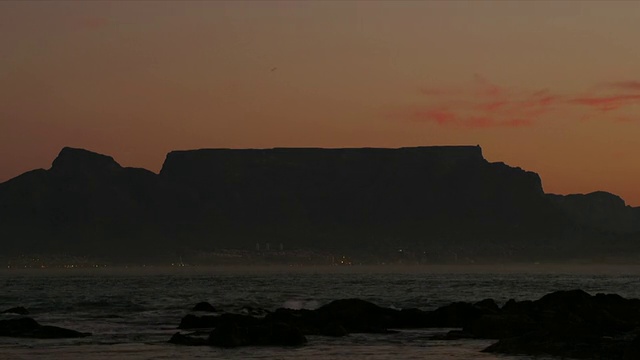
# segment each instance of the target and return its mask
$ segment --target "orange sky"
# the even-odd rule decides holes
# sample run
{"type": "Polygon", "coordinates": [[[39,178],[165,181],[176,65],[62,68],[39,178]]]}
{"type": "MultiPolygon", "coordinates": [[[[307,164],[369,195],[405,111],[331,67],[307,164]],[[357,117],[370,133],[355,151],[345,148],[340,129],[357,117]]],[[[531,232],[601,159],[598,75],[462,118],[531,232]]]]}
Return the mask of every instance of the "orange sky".
{"type": "Polygon", "coordinates": [[[308,2],[4,2],[0,3],[0,182],[33,168],[48,168],[62,146],[82,147],[112,156],[123,165],[143,167],[158,171],[167,152],[173,149],[302,146],[325,147],[394,147],[455,144],[480,144],[488,161],[500,161],[540,173],[546,192],[577,193],[605,190],[622,196],[630,205],[640,205],[640,100],[640,2],[466,2],[458,1],[436,2],[308,2]]]}

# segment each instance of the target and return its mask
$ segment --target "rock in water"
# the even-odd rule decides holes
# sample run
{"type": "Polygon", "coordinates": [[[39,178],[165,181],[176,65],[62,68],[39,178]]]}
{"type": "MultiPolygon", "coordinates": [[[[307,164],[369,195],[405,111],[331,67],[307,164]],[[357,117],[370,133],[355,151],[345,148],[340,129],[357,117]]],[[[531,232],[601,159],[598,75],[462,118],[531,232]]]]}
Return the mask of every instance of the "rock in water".
{"type": "Polygon", "coordinates": [[[546,295],[539,300],[518,302],[511,300],[505,304],[500,313],[479,318],[464,329],[478,337],[491,338],[501,338],[498,342],[488,347],[483,351],[503,354],[550,355],[573,358],[596,359],[636,359],[640,353],[640,347],[636,332],[640,325],[640,300],[629,300],[616,295],[608,295],[600,294],[593,296],[581,290],[556,291],[546,295]]]}
{"type": "Polygon", "coordinates": [[[239,324],[233,321],[229,321],[222,324],[212,331],[209,337],[209,344],[222,347],[233,347],[253,345],[264,346],[294,346],[301,345],[307,342],[306,338],[298,328],[284,323],[266,323],[254,325],[239,324]]]}
{"type": "Polygon", "coordinates": [[[200,338],[188,335],[184,335],[178,332],[176,332],[168,342],[179,345],[196,346],[209,345],[207,339],[200,338]]]}
{"type": "Polygon", "coordinates": [[[201,302],[197,304],[192,308],[192,311],[211,312],[215,312],[217,311],[214,306],[207,302],[201,302]]]}
{"type": "Polygon", "coordinates": [[[185,329],[208,328],[212,328],[217,326],[218,322],[219,316],[197,316],[192,314],[188,314],[182,318],[180,325],[177,327],[180,329],[185,329]]]}
{"type": "Polygon", "coordinates": [[[90,336],[90,333],[83,333],[73,330],[52,326],[42,326],[33,319],[24,317],[26,318],[0,320],[0,336],[32,338],[48,339],[63,338],[76,338],[90,336]]]}
{"type": "Polygon", "coordinates": [[[251,345],[248,334],[248,328],[239,326],[234,322],[225,322],[214,329],[209,336],[208,341],[211,345],[222,347],[234,347],[251,345]]]}
{"type": "Polygon", "coordinates": [[[11,313],[21,315],[28,315],[29,313],[29,311],[25,308],[21,306],[16,307],[10,308],[1,312],[4,313],[11,313]]]}

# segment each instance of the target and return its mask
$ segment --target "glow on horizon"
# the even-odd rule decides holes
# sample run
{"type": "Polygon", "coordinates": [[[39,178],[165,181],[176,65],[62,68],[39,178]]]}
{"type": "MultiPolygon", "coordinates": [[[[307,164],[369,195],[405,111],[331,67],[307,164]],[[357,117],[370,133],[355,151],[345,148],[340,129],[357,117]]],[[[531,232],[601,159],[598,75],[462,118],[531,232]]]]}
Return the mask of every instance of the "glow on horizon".
{"type": "Polygon", "coordinates": [[[135,2],[0,2],[0,140],[0,182],[35,168],[47,168],[63,146],[80,147],[113,156],[122,165],[159,170],[167,152],[178,149],[213,148],[326,147],[390,147],[480,144],[486,158],[540,173],[547,193],[584,193],[602,189],[619,195],[630,205],[640,206],[640,161],[640,56],[636,38],[640,2],[459,2],[308,2],[135,2]]]}

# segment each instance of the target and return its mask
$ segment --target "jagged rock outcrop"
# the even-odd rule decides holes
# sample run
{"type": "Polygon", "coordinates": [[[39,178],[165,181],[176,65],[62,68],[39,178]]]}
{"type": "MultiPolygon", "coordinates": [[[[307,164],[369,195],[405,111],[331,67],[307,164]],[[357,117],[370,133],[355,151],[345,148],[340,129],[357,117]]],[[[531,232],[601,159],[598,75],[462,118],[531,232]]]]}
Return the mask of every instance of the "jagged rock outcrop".
{"type": "MultiPolygon", "coordinates": [[[[483,350],[487,352],[528,355],[548,355],[566,358],[590,358],[624,360],[635,359],[640,352],[640,299],[626,299],[616,294],[601,294],[591,295],[581,290],[569,290],[550,293],[537,300],[509,301],[500,308],[491,298],[474,303],[455,302],[431,311],[385,308],[361,299],[348,299],[336,300],[315,310],[297,310],[282,308],[270,313],[265,317],[257,317],[227,313],[220,315],[197,318],[192,324],[205,324],[213,330],[183,334],[178,332],[168,341],[182,345],[206,345],[228,347],[256,345],[300,345],[306,342],[306,335],[337,337],[355,333],[369,333],[386,334],[413,328],[463,328],[432,336],[439,340],[454,340],[465,338],[500,340],[483,350]]],[[[183,320],[179,328],[185,329],[183,320]]]]}
{"type": "Polygon", "coordinates": [[[84,333],[69,329],[52,326],[42,325],[33,319],[31,318],[24,317],[14,319],[0,320],[0,336],[9,337],[37,338],[44,339],[75,338],[90,336],[90,333],[84,333]]]}
{"type": "Polygon", "coordinates": [[[481,317],[464,329],[476,337],[501,339],[496,343],[483,350],[489,352],[510,354],[547,355],[571,358],[597,359],[635,359],[640,352],[639,339],[637,330],[640,325],[640,299],[626,299],[614,294],[599,294],[592,296],[581,290],[555,292],[547,295],[538,300],[521,302],[509,301],[489,323],[485,317],[481,317]]]}
{"type": "Polygon", "coordinates": [[[27,315],[30,313],[29,312],[26,308],[21,306],[16,306],[18,307],[13,307],[0,312],[0,314],[12,314],[23,315],[27,315]]]}
{"type": "Polygon", "coordinates": [[[201,302],[197,304],[192,308],[192,311],[209,312],[215,312],[217,311],[215,307],[209,303],[207,302],[201,302]]]}

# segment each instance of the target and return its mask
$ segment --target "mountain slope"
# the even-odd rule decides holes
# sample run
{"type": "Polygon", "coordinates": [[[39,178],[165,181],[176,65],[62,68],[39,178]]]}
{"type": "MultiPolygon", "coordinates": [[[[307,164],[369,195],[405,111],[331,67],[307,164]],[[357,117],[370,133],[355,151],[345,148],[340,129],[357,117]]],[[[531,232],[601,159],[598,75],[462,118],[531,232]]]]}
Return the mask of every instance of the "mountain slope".
{"type": "Polygon", "coordinates": [[[306,248],[367,254],[386,254],[401,247],[440,259],[447,254],[476,258],[567,256],[579,246],[583,238],[588,238],[592,245],[604,228],[608,234],[626,234],[622,247],[634,238],[639,212],[608,196],[566,197],[544,194],[538,174],[503,164],[485,161],[479,146],[445,146],[390,149],[366,148],[340,149],[290,148],[232,150],[228,149],[210,149],[170,152],[158,175],[143,169],[123,168],[111,157],[80,149],[64,148],[48,170],[34,170],[0,184],[0,251],[8,254],[31,253],[64,253],[122,259],[148,259],[165,254],[176,254],[188,250],[209,250],[219,248],[253,249],[257,243],[283,244],[287,248],[306,248]],[[608,209],[623,209],[619,213],[608,209]]]}

